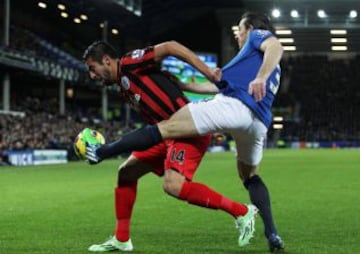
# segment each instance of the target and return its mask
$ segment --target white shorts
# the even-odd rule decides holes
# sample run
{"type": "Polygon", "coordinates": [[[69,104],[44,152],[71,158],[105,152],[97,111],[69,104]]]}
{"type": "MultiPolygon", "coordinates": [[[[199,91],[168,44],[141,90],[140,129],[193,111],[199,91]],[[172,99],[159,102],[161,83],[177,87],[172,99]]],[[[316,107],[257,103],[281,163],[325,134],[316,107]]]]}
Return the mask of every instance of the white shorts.
{"type": "Polygon", "coordinates": [[[222,94],[217,94],[213,99],[189,103],[188,106],[198,133],[202,135],[215,132],[227,132],[232,136],[236,143],[237,155],[237,159],[249,165],[255,166],[259,164],[262,158],[264,142],[267,134],[267,128],[245,104],[239,100],[222,94]]]}

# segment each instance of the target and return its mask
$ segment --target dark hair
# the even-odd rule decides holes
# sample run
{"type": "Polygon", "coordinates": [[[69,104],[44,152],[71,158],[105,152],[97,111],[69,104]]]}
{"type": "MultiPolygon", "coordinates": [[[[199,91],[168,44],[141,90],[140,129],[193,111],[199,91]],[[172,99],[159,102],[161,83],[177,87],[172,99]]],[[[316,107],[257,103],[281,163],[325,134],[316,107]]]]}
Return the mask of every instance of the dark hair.
{"type": "Polygon", "coordinates": [[[255,13],[256,12],[247,12],[242,15],[241,19],[245,19],[245,20],[244,24],[246,28],[249,28],[251,26],[255,29],[259,29],[268,30],[274,34],[275,36],[275,30],[273,26],[270,21],[269,17],[267,15],[255,13]]]}
{"type": "Polygon", "coordinates": [[[87,47],[82,57],[85,62],[90,57],[95,61],[101,63],[102,59],[104,55],[108,55],[112,58],[114,58],[114,59],[118,57],[118,55],[115,49],[108,43],[104,41],[96,41],[87,47]]]}

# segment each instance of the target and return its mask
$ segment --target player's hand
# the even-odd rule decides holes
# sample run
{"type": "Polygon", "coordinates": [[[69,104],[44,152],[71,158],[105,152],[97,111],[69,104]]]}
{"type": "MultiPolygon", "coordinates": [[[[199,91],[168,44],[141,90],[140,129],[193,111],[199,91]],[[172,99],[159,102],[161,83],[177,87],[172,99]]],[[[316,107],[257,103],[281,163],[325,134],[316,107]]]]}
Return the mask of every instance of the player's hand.
{"type": "Polygon", "coordinates": [[[88,162],[90,165],[94,165],[100,163],[101,161],[100,157],[96,154],[97,149],[101,146],[99,145],[90,144],[86,142],[86,148],[85,157],[86,157],[88,162]]]}
{"type": "Polygon", "coordinates": [[[222,71],[221,69],[216,67],[217,68],[211,68],[210,71],[210,76],[208,78],[210,81],[215,82],[219,82],[221,80],[222,76],[222,71]]]}
{"type": "Polygon", "coordinates": [[[254,96],[256,102],[258,102],[262,100],[265,97],[266,93],[266,80],[262,78],[257,78],[250,82],[248,92],[249,94],[254,96]]]}

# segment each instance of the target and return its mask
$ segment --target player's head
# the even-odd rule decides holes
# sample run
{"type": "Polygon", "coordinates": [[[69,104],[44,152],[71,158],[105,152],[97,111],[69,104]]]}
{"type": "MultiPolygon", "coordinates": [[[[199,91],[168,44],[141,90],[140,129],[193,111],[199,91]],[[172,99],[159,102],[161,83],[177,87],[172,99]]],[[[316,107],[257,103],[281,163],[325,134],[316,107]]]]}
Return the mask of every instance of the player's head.
{"type": "Polygon", "coordinates": [[[88,46],[83,55],[83,59],[88,68],[90,79],[102,81],[104,85],[112,85],[116,81],[117,73],[116,63],[117,55],[116,50],[109,44],[103,41],[97,41],[88,46]]]}
{"type": "Polygon", "coordinates": [[[270,21],[269,17],[263,14],[259,14],[252,12],[247,12],[243,14],[239,23],[239,31],[237,34],[236,38],[238,42],[239,48],[243,47],[245,43],[250,31],[254,29],[257,29],[268,30],[274,34],[275,30],[270,21]]]}

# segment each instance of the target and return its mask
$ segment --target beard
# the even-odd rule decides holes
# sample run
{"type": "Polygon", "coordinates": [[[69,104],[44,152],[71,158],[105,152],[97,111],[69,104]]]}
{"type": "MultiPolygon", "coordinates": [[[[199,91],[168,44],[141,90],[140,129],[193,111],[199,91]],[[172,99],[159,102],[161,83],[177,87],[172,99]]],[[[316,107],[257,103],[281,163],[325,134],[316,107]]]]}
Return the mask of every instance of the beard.
{"type": "Polygon", "coordinates": [[[114,81],[111,80],[111,73],[109,69],[105,69],[104,73],[104,77],[102,81],[102,84],[105,86],[110,86],[114,84],[114,81]]]}

